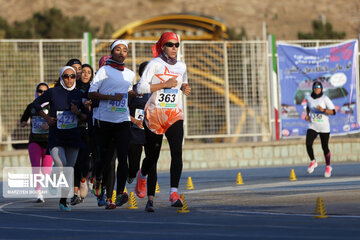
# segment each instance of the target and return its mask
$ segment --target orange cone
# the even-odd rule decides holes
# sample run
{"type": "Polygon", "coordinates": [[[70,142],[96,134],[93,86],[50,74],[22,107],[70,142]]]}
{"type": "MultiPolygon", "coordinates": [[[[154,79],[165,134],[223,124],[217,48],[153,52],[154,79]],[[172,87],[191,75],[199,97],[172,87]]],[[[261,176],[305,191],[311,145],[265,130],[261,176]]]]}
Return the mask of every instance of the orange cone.
{"type": "Polygon", "coordinates": [[[291,169],[290,175],[289,178],[290,181],[296,181],[297,180],[296,177],[294,169],[291,169]]]}
{"type": "Polygon", "coordinates": [[[157,181],[156,186],[155,193],[160,193],[160,188],[158,183],[157,181]]]}
{"type": "Polygon", "coordinates": [[[239,185],[244,184],[241,173],[240,172],[237,174],[236,185],[239,185]]]}
{"type": "Polygon", "coordinates": [[[323,201],[321,197],[319,197],[318,196],[317,201],[314,214],[314,218],[328,218],[325,208],[323,201]]]}
{"type": "Polygon", "coordinates": [[[186,213],[190,212],[187,204],[185,196],[182,194],[181,193],[180,198],[181,198],[183,202],[183,206],[182,207],[178,207],[177,209],[177,213],[186,213]]]}
{"type": "Polygon", "coordinates": [[[127,209],[138,209],[138,208],[134,192],[132,192],[131,191],[129,200],[127,204],[127,209]]]}
{"type": "Polygon", "coordinates": [[[187,190],[191,190],[195,188],[194,187],[191,177],[189,175],[187,182],[186,188],[187,190]]]}

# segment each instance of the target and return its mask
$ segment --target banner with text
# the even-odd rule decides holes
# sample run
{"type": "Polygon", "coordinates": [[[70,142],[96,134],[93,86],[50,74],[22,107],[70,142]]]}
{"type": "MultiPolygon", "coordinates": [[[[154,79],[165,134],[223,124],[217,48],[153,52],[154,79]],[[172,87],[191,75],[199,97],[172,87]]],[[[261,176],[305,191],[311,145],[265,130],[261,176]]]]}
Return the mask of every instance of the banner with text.
{"type": "Polygon", "coordinates": [[[281,134],[283,138],[302,136],[306,135],[308,124],[304,119],[306,115],[307,96],[311,94],[313,82],[318,81],[322,82],[324,94],[329,97],[335,106],[336,115],[329,117],[331,133],[336,134],[344,134],[358,132],[359,128],[357,110],[357,64],[358,44],[357,40],[351,40],[344,43],[315,48],[305,48],[298,45],[291,45],[279,42],[277,43],[278,63],[278,76],[280,88],[281,108],[281,134]]]}

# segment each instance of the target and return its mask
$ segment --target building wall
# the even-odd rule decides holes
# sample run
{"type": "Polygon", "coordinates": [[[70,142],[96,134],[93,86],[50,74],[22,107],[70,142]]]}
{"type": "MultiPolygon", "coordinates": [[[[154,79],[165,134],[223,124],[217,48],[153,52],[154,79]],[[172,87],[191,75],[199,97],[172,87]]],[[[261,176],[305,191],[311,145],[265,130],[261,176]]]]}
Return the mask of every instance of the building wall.
{"type": "MultiPolygon", "coordinates": [[[[299,140],[286,140],[275,142],[258,143],[224,144],[192,144],[188,143],[183,146],[183,170],[195,170],[236,168],[267,167],[277,166],[300,165],[308,166],[309,161],[305,145],[305,139],[299,140]]],[[[331,138],[329,145],[331,153],[331,160],[333,164],[344,162],[360,162],[360,139],[356,138],[331,138]]],[[[26,150],[17,150],[19,151],[0,152],[0,174],[2,177],[2,167],[30,167],[30,161],[26,150]]],[[[170,167],[170,150],[165,144],[160,155],[158,166],[158,171],[168,171],[170,167]]],[[[325,164],[324,158],[321,147],[320,141],[318,138],[314,144],[314,152],[316,158],[320,164],[325,164]]]]}

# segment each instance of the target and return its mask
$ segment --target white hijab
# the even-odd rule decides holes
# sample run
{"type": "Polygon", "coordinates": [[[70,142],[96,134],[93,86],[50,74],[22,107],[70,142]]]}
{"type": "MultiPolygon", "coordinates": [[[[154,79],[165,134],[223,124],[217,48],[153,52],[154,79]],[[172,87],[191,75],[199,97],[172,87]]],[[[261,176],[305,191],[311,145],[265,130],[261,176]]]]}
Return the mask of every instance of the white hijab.
{"type": "Polygon", "coordinates": [[[63,74],[65,70],[70,69],[74,72],[75,76],[76,74],[76,72],[74,68],[70,66],[64,66],[66,67],[62,67],[60,71],[60,83],[63,88],[69,91],[72,91],[76,86],[76,78],[73,85],[73,86],[69,88],[68,86],[67,88],[62,77],[63,74]]]}

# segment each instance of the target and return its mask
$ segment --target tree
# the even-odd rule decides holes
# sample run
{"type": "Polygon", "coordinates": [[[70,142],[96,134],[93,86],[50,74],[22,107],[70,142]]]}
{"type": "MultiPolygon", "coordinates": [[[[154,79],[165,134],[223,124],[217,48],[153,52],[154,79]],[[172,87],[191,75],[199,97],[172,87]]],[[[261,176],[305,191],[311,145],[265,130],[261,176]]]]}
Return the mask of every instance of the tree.
{"type": "Polygon", "coordinates": [[[328,22],[324,23],[320,20],[313,20],[312,23],[313,33],[308,33],[298,32],[298,39],[344,39],[347,33],[343,32],[339,32],[333,31],[332,24],[328,22]]]}
{"type": "Polygon", "coordinates": [[[8,31],[9,33],[9,26],[7,22],[4,18],[0,17],[0,39],[5,38],[7,33],[8,31]]]}
{"type": "Polygon", "coordinates": [[[242,25],[241,30],[241,31],[242,32],[238,33],[235,28],[228,28],[228,33],[227,31],[229,38],[229,40],[242,40],[247,39],[247,36],[245,28],[242,25]]]}
{"type": "Polygon", "coordinates": [[[106,21],[104,24],[103,28],[103,32],[101,36],[100,37],[105,39],[113,37],[112,36],[112,35],[114,32],[115,31],[113,26],[110,22],[106,21]]]}
{"type": "MultiPolygon", "coordinates": [[[[51,8],[42,13],[38,12],[36,13],[30,18],[22,22],[16,22],[6,30],[6,37],[9,38],[51,38],[82,38],[84,32],[91,32],[94,37],[100,28],[91,26],[89,21],[85,17],[81,16],[77,16],[71,17],[64,16],[61,10],[55,8],[51,8]]],[[[1,20],[0,22],[0,30],[1,28],[1,20]]]]}

